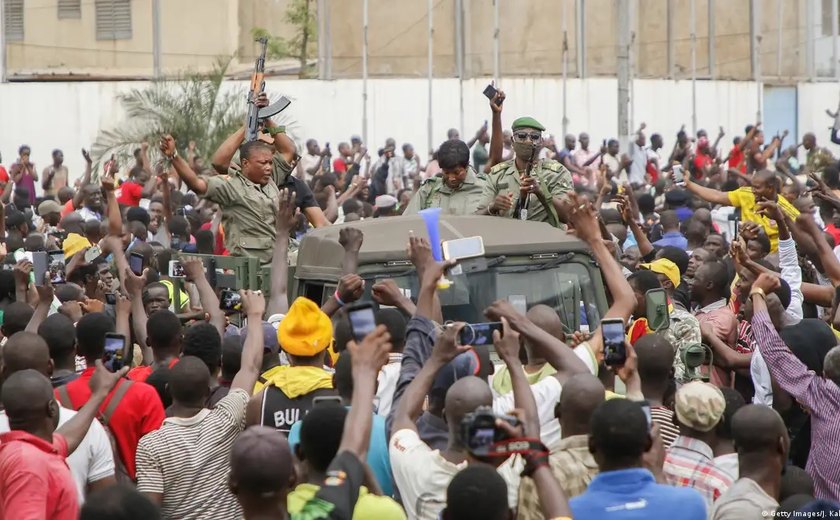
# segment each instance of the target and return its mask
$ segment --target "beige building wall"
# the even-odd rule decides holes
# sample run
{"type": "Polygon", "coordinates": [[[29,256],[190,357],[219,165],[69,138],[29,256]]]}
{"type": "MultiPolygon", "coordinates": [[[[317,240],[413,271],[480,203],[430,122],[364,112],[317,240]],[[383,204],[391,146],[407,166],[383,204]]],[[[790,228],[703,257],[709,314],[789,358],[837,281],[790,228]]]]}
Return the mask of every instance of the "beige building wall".
{"type": "MultiPolygon", "coordinates": [[[[96,40],[95,0],[81,0],[81,17],[77,19],[58,19],[58,0],[25,0],[24,5],[24,40],[20,42],[7,41],[7,69],[9,78],[58,75],[105,77],[150,77],[153,71],[152,40],[152,0],[131,0],[131,39],[96,40]]],[[[281,30],[285,3],[261,0],[161,0],[161,61],[164,74],[175,75],[188,70],[205,70],[211,67],[219,57],[228,57],[243,51],[252,56],[256,47],[247,47],[252,27],[259,25],[277,34],[281,30]]]]}
{"type": "MultiPolygon", "coordinates": [[[[616,0],[500,0],[500,68],[504,76],[558,76],[563,70],[564,19],[568,50],[568,75],[578,77],[580,60],[587,77],[616,76],[618,23],[616,0]],[[581,54],[577,21],[583,15],[585,54],[581,54]]],[[[152,0],[132,0],[132,38],[124,40],[96,40],[94,0],[82,0],[81,19],[58,19],[57,0],[25,0],[24,42],[7,42],[7,66],[9,78],[60,75],[123,77],[150,77],[152,73],[152,0]]],[[[206,70],[221,56],[236,55],[235,70],[243,72],[250,67],[257,49],[252,36],[253,27],[262,27],[279,36],[288,36],[295,31],[284,18],[290,0],[160,0],[162,15],[162,61],[165,74],[174,75],[187,70],[206,70]]],[[[427,73],[428,31],[427,2],[423,0],[368,0],[369,73],[371,77],[424,77],[427,73]]],[[[634,76],[642,78],[689,78],[691,69],[690,0],[632,0],[633,62],[634,76]],[[668,4],[671,8],[672,68],[668,56],[668,4]]],[[[750,0],[696,0],[697,77],[745,80],[753,78],[750,35],[750,0]],[[709,3],[714,11],[714,67],[709,67],[709,3]]],[[[778,59],[778,0],[760,0],[761,66],[763,77],[798,78],[806,76],[805,29],[807,0],[783,0],[781,68],[778,59]]],[[[357,78],[362,76],[362,0],[322,0],[327,9],[331,47],[330,79],[357,78]]],[[[493,76],[494,69],[494,0],[460,0],[464,14],[464,78],[493,76]]],[[[443,78],[457,76],[456,11],[459,0],[434,0],[434,76],[443,78]]],[[[312,46],[318,45],[318,35],[312,35],[312,46]]],[[[321,3],[312,0],[313,10],[321,3]]]]}

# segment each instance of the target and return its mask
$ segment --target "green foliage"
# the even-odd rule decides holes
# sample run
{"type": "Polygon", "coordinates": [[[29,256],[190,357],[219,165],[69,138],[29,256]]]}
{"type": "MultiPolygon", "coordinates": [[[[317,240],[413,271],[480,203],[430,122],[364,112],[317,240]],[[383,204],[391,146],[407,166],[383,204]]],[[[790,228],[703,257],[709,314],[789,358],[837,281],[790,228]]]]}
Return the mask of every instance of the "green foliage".
{"type": "Polygon", "coordinates": [[[179,79],[155,81],[143,89],[133,89],[117,97],[125,113],[122,122],[112,129],[101,131],[92,148],[92,155],[99,164],[115,153],[121,165],[133,157],[133,152],[144,141],[150,144],[149,150],[152,161],[158,156],[157,144],[162,133],[171,133],[176,140],[180,153],[184,153],[190,141],[197,143],[197,153],[209,165],[209,157],[227,137],[241,126],[245,117],[246,103],[246,93],[243,88],[222,89],[222,82],[232,58],[219,60],[211,72],[204,74],[188,74],[179,79]]]}
{"type": "Polygon", "coordinates": [[[313,0],[291,0],[285,13],[285,20],[293,27],[293,31],[289,38],[271,35],[266,29],[257,27],[251,31],[255,39],[266,36],[269,40],[267,54],[267,59],[274,59],[297,58],[301,63],[300,78],[307,77],[308,73],[307,59],[314,57],[317,52],[317,28],[316,9],[313,0]]]}

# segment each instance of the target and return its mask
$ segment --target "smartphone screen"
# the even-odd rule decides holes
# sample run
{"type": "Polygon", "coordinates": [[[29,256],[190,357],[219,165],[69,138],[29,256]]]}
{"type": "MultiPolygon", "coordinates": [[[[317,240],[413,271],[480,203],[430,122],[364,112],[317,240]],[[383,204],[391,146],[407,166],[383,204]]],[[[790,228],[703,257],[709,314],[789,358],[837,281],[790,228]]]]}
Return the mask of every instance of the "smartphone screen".
{"type": "Polygon", "coordinates": [[[622,366],[626,360],[625,337],[625,329],[623,319],[608,319],[602,320],[601,324],[604,341],[604,348],[605,364],[609,366],[622,366]]]}
{"type": "Polygon", "coordinates": [[[88,249],[85,253],[85,260],[87,263],[91,263],[97,258],[101,255],[101,251],[98,246],[94,245],[88,249]]]}
{"type": "Polygon", "coordinates": [[[105,348],[104,363],[107,368],[112,371],[116,371],[120,369],[129,362],[126,355],[126,339],[124,335],[113,333],[105,333],[105,348]]]}
{"type": "Polygon", "coordinates": [[[169,274],[168,272],[169,277],[185,277],[184,269],[180,261],[176,260],[170,260],[169,265],[169,274]]]}
{"type": "Polygon", "coordinates": [[[50,281],[53,285],[66,283],[66,271],[65,256],[63,251],[50,251],[48,254],[48,268],[50,275],[50,281]]]}
{"type": "Polygon", "coordinates": [[[220,294],[220,309],[227,311],[239,311],[241,308],[241,295],[236,291],[228,289],[223,289],[220,294]]]}
{"type": "Polygon", "coordinates": [[[141,276],[143,272],[143,267],[144,259],[142,254],[136,253],[131,253],[129,257],[129,266],[132,272],[137,276],[141,276]]]}
{"type": "Polygon", "coordinates": [[[683,169],[681,164],[673,164],[673,180],[675,185],[680,186],[684,186],[684,178],[683,169]]]}
{"type": "Polygon", "coordinates": [[[46,252],[42,251],[32,252],[32,262],[33,266],[32,271],[34,279],[34,284],[37,286],[43,286],[48,267],[48,256],[46,252]]]}
{"type": "Polygon", "coordinates": [[[441,244],[445,260],[453,260],[484,256],[484,248],[482,236],[476,236],[467,238],[445,241],[441,244]]]}
{"type": "Polygon", "coordinates": [[[485,323],[467,324],[461,330],[459,334],[459,342],[461,345],[484,346],[493,344],[493,333],[495,330],[502,331],[502,326],[501,322],[487,322],[485,323]]]}
{"type": "Polygon", "coordinates": [[[352,332],[354,339],[357,343],[361,341],[376,328],[375,315],[374,310],[371,304],[361,304],[348,310],[348,316],[352,332]]]}

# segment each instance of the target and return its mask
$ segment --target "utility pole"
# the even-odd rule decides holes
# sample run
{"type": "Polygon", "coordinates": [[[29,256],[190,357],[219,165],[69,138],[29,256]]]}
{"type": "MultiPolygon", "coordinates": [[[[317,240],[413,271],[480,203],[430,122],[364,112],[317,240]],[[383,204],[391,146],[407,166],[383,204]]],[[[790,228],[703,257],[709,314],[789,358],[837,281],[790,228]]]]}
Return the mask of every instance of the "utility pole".
{"type": "Polygon", "coordinates": [[[692,113],[691,117],[692,127],[692,135],[696,135],[697,129],[696,75],[696,50],[697,45],[696,32],[696,0],[690,0],[690,19],[689,17],[691,52],[691,93],[692,113]]]}
{"type": "Polygon", "coordinates": [[[465,66],[465,54],[464,49],[465,45],[464,14],[464,9],[463,0],[456,0],[454,5],[455,11],[455,21],[456,39],[455,43],[456,51],[456,66],[459,84],[459,132],[464,136],[464,97],[463,82],[465,66]]]}
{"type": "Polygon", "coordinates": [[[157,81],[162,78],[161,61],[161,37],[160,0],[152,0],[152,23],[153,45],[153,67],[154,77],[157,81]]]}
{"type": "Polygon", "coordinates": [[[500,36],[500,23],[499,4],[500,0],[493,0],[494,14],[493,52],[493,57],[494,83],[498,89],[499,88],[500,78],[500,44],[499,40],[500,36]]]}
{"type": "Polygon", "coordinates": [[[5,23],[5,1],[0,0],[0,83],[4,83],[7,81],[6,76],[6,46],[5,23]]]}
{"type": "Polygon", "coordinates": [[[629,61],[629,53],[631,41],[630,8],[630,0],[616,0],[618,17],[618,46],[617,53],[618,75],[618,135],[625,147],[629,141],[630,132],[629,123],[629,80],[630,76],[629,61]]]}
{"type": "Polygon", "coordinates": [[[564,0],[563,9],[562,29],[563,33],[562,54],[562,71],[563,85],[562,108],[562,126],[563,138],[568,132],[568,125],[569,121],[567,115],[567,85],[568,63],[568,34],[567,30],[568,12],[568,1],[564,0]]]}
{"type": "Polygon", "coordinates": [[[368,0],[363,0],[363,27],[362,72],[363,76],[362,89],[362,105],[363,109],[362,120],[362,136],[365,146],[370,146],[368,139],[368,0]]]}
{"type": "Polygon", "coordinates": [[[428,121],[427,134],[428,150],[433,151],[433,118],[432,114],[433,106],[433,41],[434,34],[433,15],[434,4],[433,0],[428,0],[428,64],[427,78],[428,86],[428,109],[427,117],[428,121]]]}

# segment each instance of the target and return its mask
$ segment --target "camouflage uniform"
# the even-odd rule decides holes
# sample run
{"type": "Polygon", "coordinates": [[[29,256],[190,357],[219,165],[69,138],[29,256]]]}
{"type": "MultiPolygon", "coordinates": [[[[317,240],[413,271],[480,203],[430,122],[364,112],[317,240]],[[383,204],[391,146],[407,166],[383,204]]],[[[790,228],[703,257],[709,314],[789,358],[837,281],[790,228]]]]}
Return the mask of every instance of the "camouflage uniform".
{"type": "MultiPolygon", "coordinates": [[[[570,172],[559,162],[552,160],[540,160],[535,163],[530,174],[537,179],[541,191],[545,197],[546,205],[542,204],[534,193],[529,194],[527,221],[546,222],[556,227],[564,228],[559,220],[555,209],[551,201],[555,197],[561,197],[573,190],[573,182],[570,172]]],[[[490,171],[488,181],[485,185],[481,203],[478,209],[482,210],[488,208],[498,195],[512,194],[514,202],[513,207],[507,211],[497,216],[512,218],[517,201],[520,196],[520,173],[515,164],[515,158],[495,165],[490,171]]]]}
{"type": "Polygon", "coordinates": [[[697,318],[685,310],[675,306],[670,313],[670,323],[669,328],[659,333],[671,343],[675,351],[674,367],[675,371],[675,379],[678,384],[686,382],[685,377],[685,366],[682,358],[682,354],[689,346],[702,343],[700,328],[697,318]]]}
{"type": "Polygon", "coordinates": [[[430,208],[442,208],[442,215],[470,215],[475,213],[482,199],[482,195],[487,181],[487,176],[482,173],[476,173],[470,166],[463,184],[457,189],[449,188],[441,176],[436,176],[424,181],[407,206],[403,215],[410,215],[417,214],[420,210],[430,208]]]}
{"type": "Polygon", "coordinates": [[[808,171],[817,173],[822,171],[826,167],[835,162],[835,160],[832,154],[827,148],[816,147],[815,148],[807,152],[806,161],[806,167],[808,171]]]}

